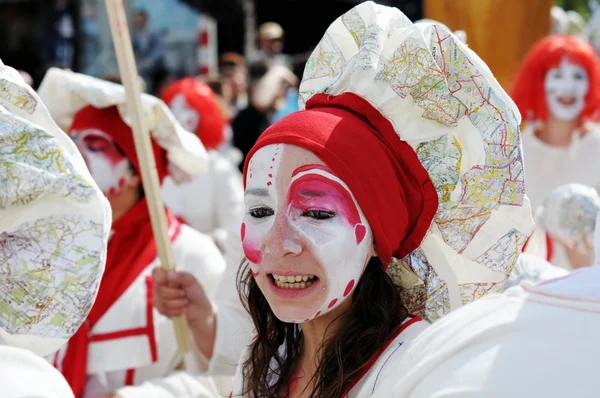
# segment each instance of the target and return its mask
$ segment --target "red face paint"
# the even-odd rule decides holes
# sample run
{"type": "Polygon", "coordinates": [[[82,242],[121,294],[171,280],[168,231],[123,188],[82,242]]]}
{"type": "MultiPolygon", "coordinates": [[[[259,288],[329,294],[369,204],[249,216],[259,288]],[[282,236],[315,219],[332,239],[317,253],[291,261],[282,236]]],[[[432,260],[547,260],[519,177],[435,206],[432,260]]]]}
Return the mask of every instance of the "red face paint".
{"type": "Polygon", "coordinates": [[[351,280],[348,284],[344,292],[344,297],[348,296],[352,290],[354,286],[355,282],[354,280],[351,280]]]}
{"type": "MultiPolygon", "coordinates": [[[[332,212],[342,216],[347,220],[349,224],[355,228],[356,243],[360,245],[366,234],[366,228],[362,225],[359,212],[348,190],[336,181],[318,174],[307,174],[297,179],[292,183],[288,192],[288,205],[292,208],[297,209],[299,213],[309,210],[318,210],[332,212]]],[[[295,175],[299,174],[306,165],[294,172],[295,175]]]]}
{"type": "Polygon", "coordinates": [[[109,141],[107,138],[100,135],[93,134],[89,134],[84,137],[83,142],[87,149],[91,152],[97,153],[101,153],[109,162],[113,167],[115,166],[125,159],[127,157],[116,147],[114,143],[109,141]]]}

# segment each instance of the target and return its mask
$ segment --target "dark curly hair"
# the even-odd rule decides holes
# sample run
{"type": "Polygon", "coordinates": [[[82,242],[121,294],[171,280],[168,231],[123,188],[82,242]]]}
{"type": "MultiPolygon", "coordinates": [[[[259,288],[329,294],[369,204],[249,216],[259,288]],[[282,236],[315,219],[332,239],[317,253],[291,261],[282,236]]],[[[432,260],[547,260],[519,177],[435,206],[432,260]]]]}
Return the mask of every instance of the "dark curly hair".
{"type": "MultiPolygon", "coordinates": [[[[310,398],[341,398],[374,356],[382,348],[382,344],[392,338],[408,315],[401,297],[401,288],[394,283],[383,267],[378,257],[372,257],[352,296],[351,308],[344,315],[344,324],[335,335],[322,342],[317,352],[319,360],[317,369],[311,380],[314,386],[310,398]]],[[[294,367],[300,357],[303,339],[303,334],[298,324],[285,323],[276,318],[266,299],[252,276],[248,262],[244,261],[239,269],[237,278],[238,290],[241,299],[252,318],[258,336],[249,348],[251,354],[243,364],[244,386],[244,395],[254,398],[277,397],[287,393],[293,375],[294,367]],[[277,364],[273,370],[272,361],[277,364]],[[282,344],[286,349],[280,351],[282,344]]]]}

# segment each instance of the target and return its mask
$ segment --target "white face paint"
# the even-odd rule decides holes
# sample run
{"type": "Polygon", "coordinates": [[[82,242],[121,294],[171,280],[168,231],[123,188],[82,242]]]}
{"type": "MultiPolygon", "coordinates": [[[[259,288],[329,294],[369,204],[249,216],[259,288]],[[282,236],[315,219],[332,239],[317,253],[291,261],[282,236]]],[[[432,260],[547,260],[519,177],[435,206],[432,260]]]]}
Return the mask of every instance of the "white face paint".
{"type": "Polygon", "coordinates": [[[545,88],[547,105],[550,113],[556,118],[563,121],[570,121],[578,118],[585,107],[585,99],[589,89],[589,81],[586,69],[579,65],[571,63],[565,56],[559,66],[549,70],[545,77],[545,88]]]}
{"type": "Polygon", "coordinates": [[[98,186],[107,197],[111,197],[119,194],[122,189],[129,181],[133,175],[131,170],[129,161],[125,155],[120,151],[110,136],[101,130],[93,129],[85,129],[71,131],[71,137],[77,146],[83,157],[91,174],[98,186]]]}
{"type": "Polygon", "coordinates": [[[185,129],[193,133],[195,133],[199,125],[200,119],[199,113],[188,104],[183,93],[179,93],[175,95],[169,105],[172,112],[175,117],[182,125],[185,129]]]}
{"type": "Polygon", "coordinates": [[[369,226],[354,197],[345,183],[317,157],[309,151],[298,147],[283,144],[266,146],[255,153],[249,163],[246,181],[246,213],[242,226],[242,238],[244,251],[251,264],[253,274],[274,313],[281,321],[299,323],[308,321],[329,312],[339,305],[352,293],[373,253],[373,237],[369,226]]]}

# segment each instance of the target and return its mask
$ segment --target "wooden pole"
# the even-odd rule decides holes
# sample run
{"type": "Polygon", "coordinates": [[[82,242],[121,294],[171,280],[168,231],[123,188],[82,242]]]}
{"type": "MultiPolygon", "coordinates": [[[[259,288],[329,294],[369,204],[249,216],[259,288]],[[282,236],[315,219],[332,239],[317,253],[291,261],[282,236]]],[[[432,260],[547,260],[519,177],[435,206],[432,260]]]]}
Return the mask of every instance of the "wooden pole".
{"type": "Polygon", "coordinates": [[[425,17],[444,23],[452,30],[464,30],[467,34],[468,45],[485,61],[505,90],[510,90],[514,76],[520,65],[524,56],[533,43],[548,34],[550,27],[550,10],[553,0],[424,0],[424,9],[425,17]]]}
{"type": "MultiPolygon", "coordinates": [[[[123,5],[123,0],[105,0],[116,55],[122,82],[125,88],[128,112],[131,119],[135,145],[140,167],[143,186],[147,200],[154,237],[162,267],[166,270],[174,270],[175,266],[164,207],[161,197],[160,186],[148,127],[143,116],[141,101],[141,90],[125,11],[123,5]]],[[[190,348],[186,319],[182,316],[173,319],[178,346],[181,353],[189,352],[190,348]]]]}

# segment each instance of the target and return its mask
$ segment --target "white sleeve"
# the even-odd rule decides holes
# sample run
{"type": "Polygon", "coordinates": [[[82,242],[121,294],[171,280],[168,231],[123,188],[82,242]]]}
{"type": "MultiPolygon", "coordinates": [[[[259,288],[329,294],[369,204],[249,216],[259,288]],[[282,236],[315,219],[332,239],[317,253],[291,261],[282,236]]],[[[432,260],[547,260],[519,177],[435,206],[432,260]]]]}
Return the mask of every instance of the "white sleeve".
{"type": "Polygon", "coordinates": [[[213,179],[216,201],[215,223],[214,221],[215,228],[212,232],[212,236],[216,240],[220,247],[224,248],[227,244],[226,242],[228,235],[239,230],[244,212],[244,194],[241,174],[229,161],[224,158],[219,156],[215,156],[213,165],[214,177],[213,179]]]}
{"type": "MultiPolygon", "coordinates": [[[[176,259],[176,263],[180,269],[192,273],[205,290],[206,294],[210,298],[214,297],[220,282],[226,269],[225,259],[211,238],[201,233],[186,225],[182,225],[181,237],[176,241],[178,245],[181,245],[181,257],[176,259]]],[[[174,254],[177,255],[174,249],[174,254]]]]}
{"type": "MultiPolygon", "coordinates": [[[[226,256],[227,268],[217,289],[213,302],[216,308],[217,319],[216,326],[216,334],[212,358],[208,361],[197,348],[192,353],[195,359],[196,371],[214,375],[233,376],[241,354],[254,335],[254,330],[250,316],[244,309],[239,297],[236,284],[237,271],[243,258],[239,230],[229,235],[226,244],[226,256]]],[[[191,369],[193,365],[186,361],[187,368],[191,369]]]]}
{"type": "Polygon", "coordinates": [[[179,398],[183,397],[208,398],[219,397],[230,393],[227,391],[220,391],[212,378],[200,376],[193,376],[184,372],[178,372],[169,376],[144,382],[141,385],[124,387],[115,392],[123,398],[179,398]]]}

